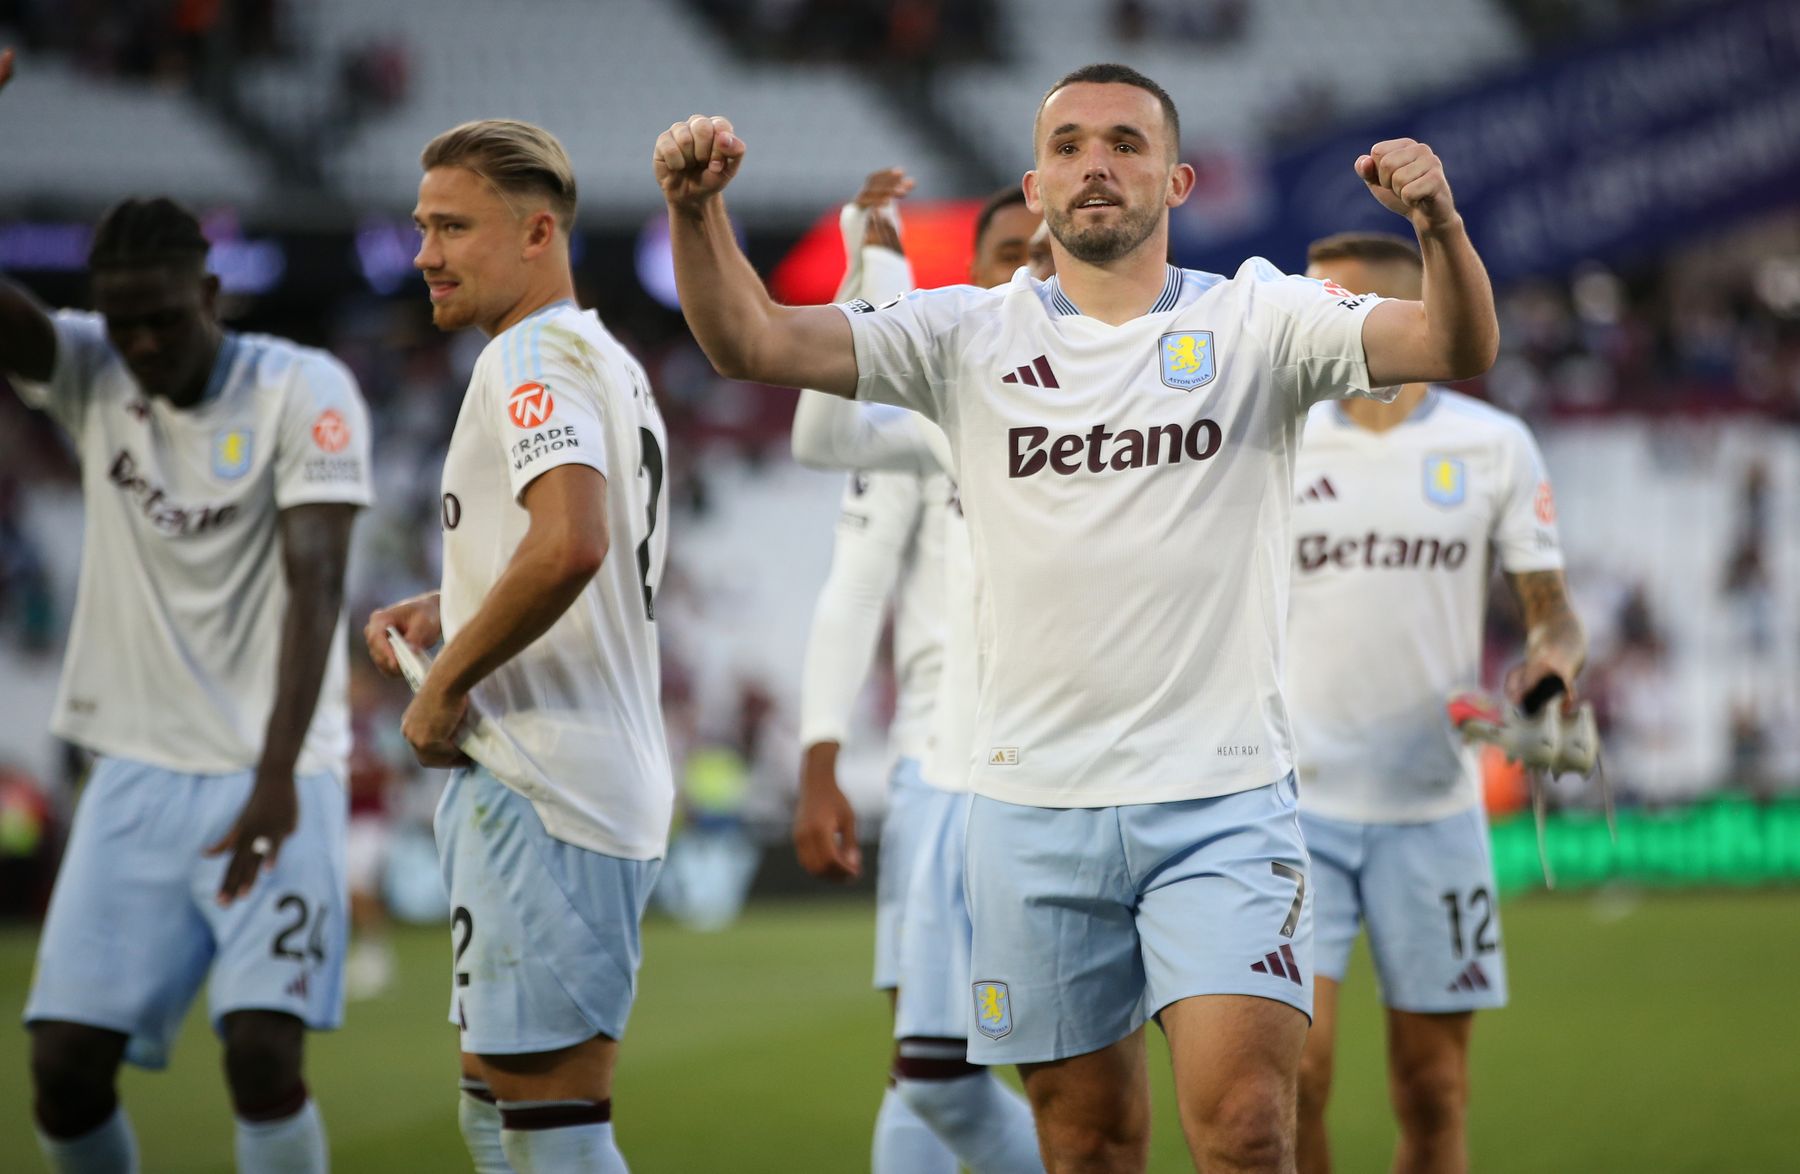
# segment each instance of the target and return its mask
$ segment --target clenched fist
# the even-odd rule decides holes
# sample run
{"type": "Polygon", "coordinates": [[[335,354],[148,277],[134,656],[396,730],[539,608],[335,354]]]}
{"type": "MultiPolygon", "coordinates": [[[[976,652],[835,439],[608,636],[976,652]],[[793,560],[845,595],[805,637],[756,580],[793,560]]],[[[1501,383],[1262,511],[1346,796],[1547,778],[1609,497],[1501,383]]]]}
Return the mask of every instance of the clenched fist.
{"type": "Polygon", "coordinates": [[[1355,162],[1355,170],[1377,200],[1392,212],[1409,218],[1417,232],[1423,233],[1455,224],[1459,218],[1441,161],[1427,145],[1411,139],[1401,138],[1377,143],[1355,162]]]}
{"type": "Polygon", "coordinates": [[[654,169],[665,198],[672,207],[695,211],[720,193],[734,176],[745,154],[745,143],[735,135],[731,122],[724,117],[694,115],[684,122],[675,123],[659,136],[655,146],[654,169]]]}

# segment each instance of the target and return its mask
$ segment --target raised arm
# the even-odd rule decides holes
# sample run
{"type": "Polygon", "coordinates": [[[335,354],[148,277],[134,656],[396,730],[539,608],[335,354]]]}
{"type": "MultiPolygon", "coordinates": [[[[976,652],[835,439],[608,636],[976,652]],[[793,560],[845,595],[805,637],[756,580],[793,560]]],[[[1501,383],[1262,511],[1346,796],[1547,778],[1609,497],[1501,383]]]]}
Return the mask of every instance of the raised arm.
{"type": "MultiPolygon", "coordinates": [[[[37,382],[48,382],[54,371],[56,352],[56,338],[52,323],[45,309],[22,287],[0,277],[0,373],[15,375],[37,382]]],[[[0,90],[4,89],[13,74],[16,51],[7,48],[0,51],[0,90]]]]}
{"type": "Polygon", "coordinates": [[[57,348],[55,331],[49,315],[29,292],[0,276],[0,372],[19,376],[35,382],[48,382],[54,372],[57,348]]]}
{"type": "Polygon", "coordinates": [[[719,373],[728,378],[786,386],[814,388],[847,398],[856,394],[857,366],[850,328],[841,311],[831,307],[787,307],[776,304],[736,242],[720,195],[745,158],[745,147],[726,118],[696,115],[664,132],[656,142],[654,168],[669,207],[672,249],[681,306],[693,335],[719,373]]]}
{"type": "Polygon", "coordinates": [[[1471,378],[1487,372],[1497,356],[1499,332],[1491,285],[1483,265],[1466,232],[1441,163],[1428,146],[1405,138],[1376,143],[1354,166],[1372,194],[1384,207],[1412,221],[1423,259],[1423,293],[1420,301],[1389,301],[1375,307],[1364,320],[1363,341],[1371,381],[1376,387],[1471,378]]]}

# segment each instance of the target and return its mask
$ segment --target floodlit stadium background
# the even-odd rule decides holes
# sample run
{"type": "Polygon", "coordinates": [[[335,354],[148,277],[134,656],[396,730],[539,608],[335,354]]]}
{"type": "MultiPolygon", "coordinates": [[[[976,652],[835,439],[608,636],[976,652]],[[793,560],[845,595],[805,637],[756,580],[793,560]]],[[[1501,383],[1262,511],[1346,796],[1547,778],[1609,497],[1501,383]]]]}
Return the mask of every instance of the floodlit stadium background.
{"type": "MultiPolygon", "coordinates": [[[[379,505],[360,523],[350,614],[436,583],[438,463],[479,337],[439,337],[411,263],[418,148],[455,121],[504,114],[548,125],[573,154],[582,191],[577,252],[580,292],[651,370],[671,429],[672,558],[659,605],[669,726],[695,826],[727,829],[746,871],[762,852],[744,919],[704,935],[665,915],[650,930],[643,996],[619,1081],[620,1138],[638,1170],[846,1170],[860,1167],[881,1082],[885,1011],[867,987],[868,892],[830,901],[793,866],[783,826],[797,774],[795,717],[805,626],[828,561],[840,479],[796,468],[786,450],[792,394],[731,385],[711,373],[676,312],[649,147],[667,123],[693,112],[729,114],[751,151],[728,198],[752,257],[784,299],[826,301],[842,264],[833,213],[874,167],[904,165],[920,183],[906,211],[909,244],[929,285],[960,279],[975,201],[1029,166],[1029,118],[1046,84],[1075,64],[1121,59],[1162,81],[1178,101],[1199,190],[1175,218],[1178,262],[1228,272],[1249,252],[1298,270],[1308,239],[1352,227],[1404,228],[1364,196],[1349,163],[1375,139],[1411,134],[1437,149],[1501,294],[1503,357],[1471,390],[1531,421],[1552,466],[1573,594],[1593,644],[1584,690],[1598,705],[1623,826],[1613,845],[1584,786],[1562,787],[1549,838],[1564,892],[1545,897],[1518,780],[1498,766],[1489,779],[1515,1000],[1477,1031],[1473,1133],[1477,1169],[1768,1170],[1794,1161],[1783,1103],[1800,1069],[1781,1037],[1800,946],[1800,294],[1800,6],[1775,0],[1286,0],[391,0],[223,0],[219,3],[0,0],[0,43],[20,49],[19,77],[0,97],[0,269],[55,304],[84,304],[87,225],[120,195],[170,193],[204,211],[231,324],[329,347],[354,369],[375,413],[379,505]]],[[[73,463],[52,425],[0,394],[0,906],[0,1010],[22,1006],[38,912],[82,764],[46,732],[77,568],[81,509],[73,463]]],[[[313,1076],[343,1170],[459,1168],[441,938],[420,840],[439,780],[408,766],[396,689],[364,672],[355,684],[362,780],[386,779],[402,845],[391,877],[397,903],[427,920],[401,936],[401,983],[316,1046],[313,1076]]],[[[128,1081],[150,1170],[228,1169],[229,1136],[211,1048],[196,1021],[170,1075],[128,1081]]],[[[1390,1143],[1367,966],[1349,987],[1334,1120],[1345,1170],[1381,1168],[1390,1143]]],[[[871,836],[880,818],[886,688],[868,689],[845,774],[871,836]]],[[[23,1034],[0,1031],[0,1154],[29,1153],[23,1034]]],[[[693,921],[730,905],[730,865],[669,897],[693,921]]],[[[1501,591],[1490,624],[1490,681],[1518,651],[1517,626],[1501,591]]],[[[1186,1168],[1165,1100],[1155,1168],[1186,1168]]]]}

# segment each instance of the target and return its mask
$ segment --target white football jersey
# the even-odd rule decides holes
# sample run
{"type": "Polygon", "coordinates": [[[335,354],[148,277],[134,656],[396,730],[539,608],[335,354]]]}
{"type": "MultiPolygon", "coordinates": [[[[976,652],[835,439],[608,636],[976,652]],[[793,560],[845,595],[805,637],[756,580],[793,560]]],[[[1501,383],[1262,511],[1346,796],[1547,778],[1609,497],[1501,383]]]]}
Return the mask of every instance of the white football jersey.
{"type": "Polygon", "coordinates": [[[967,524],[955,485],[947,485],[948,494],[937,510],[943,515],[942,556],[943,590],[947,605],[945,613],[945,647],[939,686],[933,709],[931,752],[921,774],[927,783],[942,790],[961,792],[969,790],[972,771],[979,669],[978,619],[980,590],[975,571],[967,524]]]}
{"type": "Polygon", "coordinates": [[[1303,412],[1320,398],[1369,392],[1361,333],[1376,296],[1357,296],[1251,259],[1232,278],[1171,268],[1161,297],[1143,316],[1115,327],[1081,315],[1054,279],[1039,284],[1022,269],[1006,287],[917,290],[883,306],[842,305],[854,333],[860,398],[912,407],[943,427],[952,446],[980,584],[979,669],[972,790],[1003,801],[1059,808],[1178,801],[1269,785],[1292,769],[1290,736],[1281,691],[1283,631],[1287,606],[1293,461],[1303,412]]]}
{"type": "Polygon", "coordinates": [[[447,453],[442,480],[443,583],[440,603],[445,639],[454,640],[509,564],[531,520],[520,500],[531,482],[552,467],[574,463],[590,466],[605,476],[609,550],[597,575],[549,630],[475,686],[470,701],[490,719],[502,748],[495,761],[483,762],[503,783],[530,799],[552,836],[590,850],[630,859],[659,858],[666,848],[673,801],[673,785],[660,701],[660,667],[654,608],[667,550],[667,505],[663,491],[667,436],[646,375],[594,315],[564,301],[546,307],[489,341],[476,363],[447,453]]]}
{"type": "Polygon", "coordinates": [[[1306,423],[1298,468],[1287,693],[1295,727],[1302,804],[1325,817],[1362,822],[1425,822],[1462,811],[1480,800],[1477,766],[1446,719],[1445,704],[1452,691],[1479,686],[1486,594],[1494,561],[1509,574],[1562,568],[1550,483],[1538,448],[1521,420],[1468,397],[1434,387],[1405,422],[1382,433],[1364,429],[1332,403],[1314,408],[1306,423]]]}
{"type": "MultiPolygon", "coordinates": [[[[227,333],[203,400],[186,410],[144,395],[109,341],[100,315],[65,310],[53,316],[57,342],[55,369],[48,383],[14,380],[23,401],[53,415],[74,439],[84,479],[85,529],[78,596],[52,728],[58,736],[98,752],[188,773],[224,773],[252,769],[259,760],[276,691],[281,631],[288,598],[279,531],[279,511],[308,503],[370,504],[370,430],[365,406],[349,370],[327,353],[269,336],[227,333]]],[[[345,773],[349,749],[347,648],[340,614],[313,719],[296,766],[298,773],[345,773]]]]}
{"type": "Polygon", "coordinates": [[[843,497],[830,574],[816,604],[802,675],[800,741],[804,747],[824,741],[845,742],[853,703],[862,688],[874,656],[889,597],[894,603],[893,640],[896,704],[888,732],[889,750],[899,758],[922,759],[928,749],[932,707],[937,693],[943,653],[942,511],[931,507],[949,497],[947,477],[894,472],[857,472],[850,475],[843,497]]]}

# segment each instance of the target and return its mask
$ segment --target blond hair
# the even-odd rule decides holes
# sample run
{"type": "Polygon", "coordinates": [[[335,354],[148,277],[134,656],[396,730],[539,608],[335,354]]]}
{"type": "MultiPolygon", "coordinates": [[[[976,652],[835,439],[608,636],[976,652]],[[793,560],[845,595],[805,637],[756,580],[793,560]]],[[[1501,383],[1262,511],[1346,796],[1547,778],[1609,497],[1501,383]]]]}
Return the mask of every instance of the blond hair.
{"type": "Polygon", "coordinates": [[[425,172],[440,167],[459,167],[471,171],[491,184],[510,208],[513,196],[542,197],[548,202],[560,229],[566,233],[572,228],[576,215],[577,189],[572,164],[564,147],[552,133],[535,125],[516,120],[492,119],[467,122],[439,135],[426,146],[420,157],[425,172]]]}

